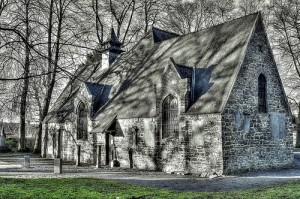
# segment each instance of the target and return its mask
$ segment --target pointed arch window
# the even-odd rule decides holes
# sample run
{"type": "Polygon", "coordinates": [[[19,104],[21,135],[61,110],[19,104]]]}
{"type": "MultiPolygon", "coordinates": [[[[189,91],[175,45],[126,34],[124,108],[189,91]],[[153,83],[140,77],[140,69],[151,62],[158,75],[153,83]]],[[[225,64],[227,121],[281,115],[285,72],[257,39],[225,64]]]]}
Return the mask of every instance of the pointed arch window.
{"type": "Polygon", "coordinates": [[[178,115],[179,111],[178,106],[178,102],[176,98],[174,96],[170,95],[164,99],[162,106],[162,137],[163,139],[175,134],[178,133],[178,128],[179,130],[178,123],[178,115]]]}
{"type": "Polygon", "coordinates": [[[266,83],[266,79],[264,75],[262,74],[260,74],[258,78],[258,111],[262,113],[266,113],[267,111],[267,103],[266,86],[267,86],[266,83]]]}
{"type": "Polygon", "coordinates": [[[87,139],[87,110],[86,105],[82,102],[80,102],[78,106],[77,115],[77,139],[87,139]]]}

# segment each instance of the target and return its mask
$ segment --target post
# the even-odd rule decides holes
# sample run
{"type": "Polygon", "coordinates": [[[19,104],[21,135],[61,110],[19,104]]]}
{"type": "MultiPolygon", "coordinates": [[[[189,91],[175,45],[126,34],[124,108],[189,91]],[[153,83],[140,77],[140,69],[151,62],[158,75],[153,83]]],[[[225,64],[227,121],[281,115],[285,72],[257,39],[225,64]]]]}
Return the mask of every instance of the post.
{"type": "Polygon", "coordinates": [[[40,139],[43,139],[41,147],[42,148],[41,152],[41,156],[44,158],[46,157],[47,151],[47,147],[48,143],[47,145],[48,137],[48,125],[46,122],[45,124],[41,124],[42,126],[42,138],[40,139]]]}
{"type": "Polygon", "coordinates": [[[62,130],[61,125],[58,131],[57,142],[57,158],[61,158],[61,132],[62,130]]]}
{"type": "Polygon", "coordinates": [[[29,168],[30,166],[30,156],[24,156],[24,166],[25,168],[29,168]]]}
{"type": "Polygon", "coordinates": [[[60,158],[55,158],[54,161],[54,174],[61,174],[62,172],[62,159],[60,158]]]}
{"type": "Polygon", "coordinates": [[[100,168],[101,166],[101,145],[97,145],[97,157],[96,168],[100,168]]]}
{"type": "Polygon", "coordinates": [[[77,145],[77,154],[76,165],[79,166],[80,166],[80,157],[81,145],[77,145]]]}

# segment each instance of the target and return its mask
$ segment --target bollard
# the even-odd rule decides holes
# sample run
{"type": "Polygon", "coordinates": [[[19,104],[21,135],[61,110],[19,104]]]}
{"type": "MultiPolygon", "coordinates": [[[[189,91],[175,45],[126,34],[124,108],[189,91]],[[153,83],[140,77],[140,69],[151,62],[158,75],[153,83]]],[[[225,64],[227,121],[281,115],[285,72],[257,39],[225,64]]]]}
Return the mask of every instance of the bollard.
{"type": "Polygon", "coordinates": [[[30,156],[24,156],[24,166],[25,168],[29,168],[30,166],[30,156]]]}
{"type": "Polygon", "coordinates": [[[77,145],[77,154],[76,165],[79,166],[80,166],[80,158],[81,146],[79,145],[77,145]]]}
{"type": "Polygon", "coordinates": [[[55,158],[54,161],[54,174],[61,174],[62,172],[62,159],[60,158],[55,158]]]}
{"type": "Polygon", "coordinates": [[[101,145],[97,145],[97,159],[96,168],[100,168],[101,166],[101,145]]]}

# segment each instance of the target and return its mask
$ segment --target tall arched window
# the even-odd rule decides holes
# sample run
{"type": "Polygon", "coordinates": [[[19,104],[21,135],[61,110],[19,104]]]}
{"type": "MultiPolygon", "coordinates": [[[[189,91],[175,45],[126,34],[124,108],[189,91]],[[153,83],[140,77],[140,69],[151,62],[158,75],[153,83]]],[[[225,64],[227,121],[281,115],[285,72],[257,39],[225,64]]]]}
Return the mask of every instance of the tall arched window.
{"type": "Polygon", "coordinates": [[[164,99],[162,106],[162,137],[163,139],[169,137],[171,134],[179,132],[178,131],[178,112],[179,112],[178,108],[178,104],[177,100],[174,96],[170,95],[164,99]]]}
{"type": "Polygon", "coordinates": [[[87,111],[86,107],[84,103],[80,102],[78,106],[77,117],[77,139],[87,139],[87,111]]]}
{"type": "Polygon", "coordinates": [[[258,78],[258,111],[261,112],[266,113],[267,111],[267,104],[266,97],[267,99],[266,90],[266,79],[264,75],[262,74],[260,74],[258,78]]]}

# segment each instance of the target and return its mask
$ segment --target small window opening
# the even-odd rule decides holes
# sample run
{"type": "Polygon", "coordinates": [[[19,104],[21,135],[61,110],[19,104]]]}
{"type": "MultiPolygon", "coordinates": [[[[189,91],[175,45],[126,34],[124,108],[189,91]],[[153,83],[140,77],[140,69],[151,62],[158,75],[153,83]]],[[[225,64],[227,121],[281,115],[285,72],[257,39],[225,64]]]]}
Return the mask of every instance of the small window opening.
{"type": "Polygon", "coordinates": [[[258,45],[260,53],[261,52],[263,52],[263,45],[258,45]]]}
{"type": "Polygon", "coordinates": [[[266,89],[266,79],[264,75],[262,73],[258,78],[258,111],[262,113],[266,113],[267,111],[266,89]]]}

